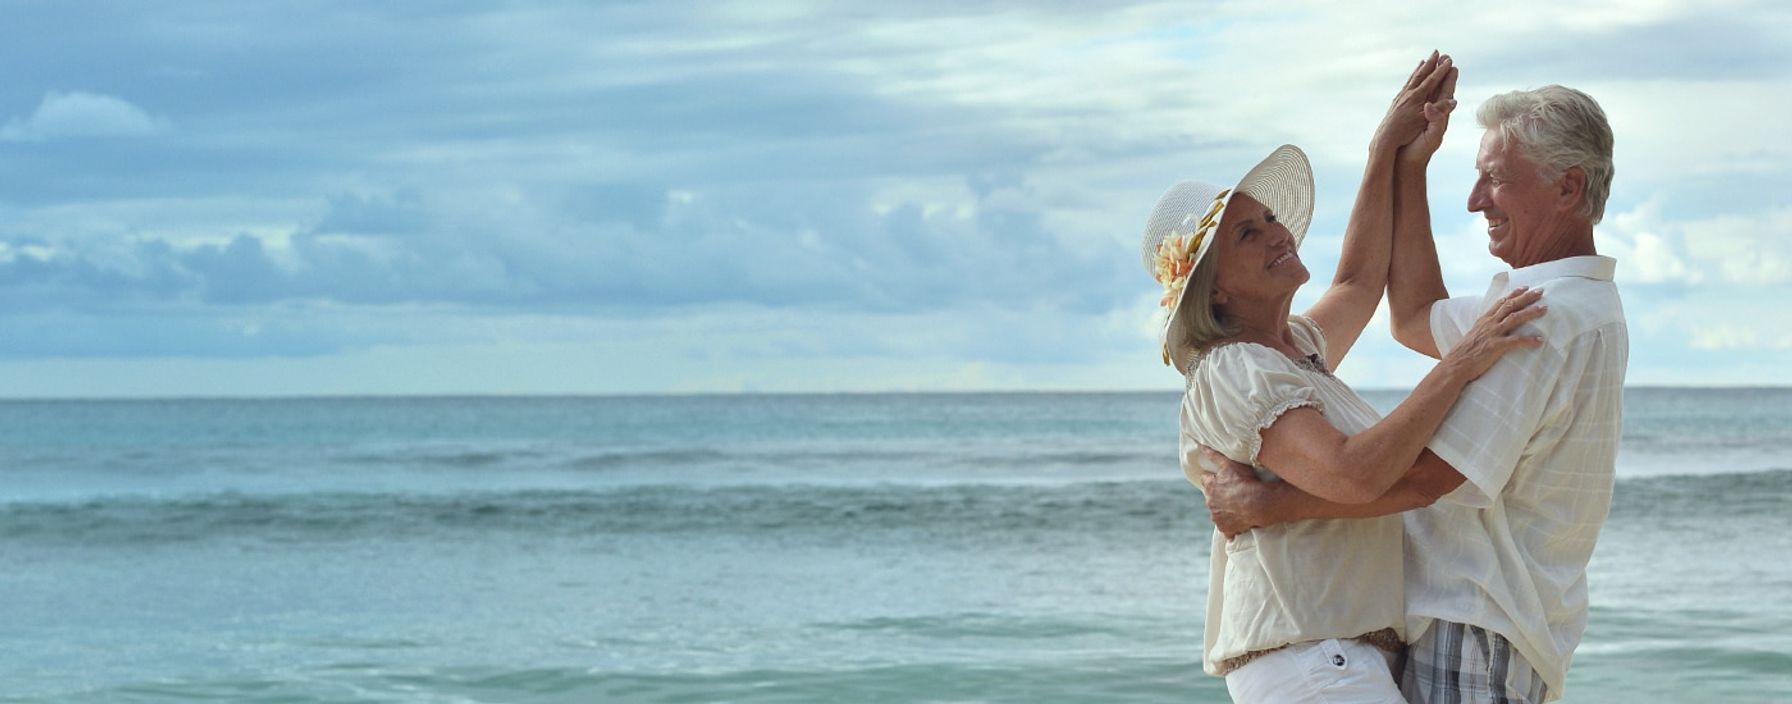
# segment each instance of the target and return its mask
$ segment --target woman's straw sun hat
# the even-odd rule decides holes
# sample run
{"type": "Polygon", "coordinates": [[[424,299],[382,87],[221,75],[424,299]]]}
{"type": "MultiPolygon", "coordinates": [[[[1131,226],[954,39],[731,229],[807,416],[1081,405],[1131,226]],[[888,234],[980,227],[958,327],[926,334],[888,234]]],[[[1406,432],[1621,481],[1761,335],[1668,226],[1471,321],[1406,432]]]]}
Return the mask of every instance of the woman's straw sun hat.
{"type": "Polygon", "coordinates": [[[1169,310],[1160,334],[1164,363],[1174,365],[1180,373],[1193,348],[1185,335],[1178,334],[1177,316],[1188,294],[1186,285],[1194,268],[1202,262],[1213,242],[1212,232],[1216,229],[1230,200],[1239,193],[1247,194],[1268,207],[1293,236],[1298,247],[1311,221],[1314,187],[1310,164],[1304,153],[1293,145],[1282,145],[1265,158],[1229,189],[1199,181],[1184,181],[1171,186],[1159,200],[1148,221],[1144,234],[1142,251],[1144,267],[1165,289],[1160,304],[1169,310]]]}

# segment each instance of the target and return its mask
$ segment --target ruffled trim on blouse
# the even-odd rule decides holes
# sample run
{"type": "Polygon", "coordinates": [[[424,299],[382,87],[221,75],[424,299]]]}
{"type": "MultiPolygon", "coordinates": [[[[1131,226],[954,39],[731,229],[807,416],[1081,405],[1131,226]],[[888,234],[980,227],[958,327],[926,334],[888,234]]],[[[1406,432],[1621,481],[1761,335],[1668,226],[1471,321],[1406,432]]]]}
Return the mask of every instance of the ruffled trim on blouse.
{"type": "Polygon", "coordinates": [[[1260,432],[1272,426],[1283,414],[1296,408],[1310,407],[1324,414],[1324,403],[1316,398],[1303,398],[1295,397],[1285,399],[1259,414],[1251,431],[1247,437],[1250,464],[1261,465],[1258,461],[1263,440],[1260,432]]]}

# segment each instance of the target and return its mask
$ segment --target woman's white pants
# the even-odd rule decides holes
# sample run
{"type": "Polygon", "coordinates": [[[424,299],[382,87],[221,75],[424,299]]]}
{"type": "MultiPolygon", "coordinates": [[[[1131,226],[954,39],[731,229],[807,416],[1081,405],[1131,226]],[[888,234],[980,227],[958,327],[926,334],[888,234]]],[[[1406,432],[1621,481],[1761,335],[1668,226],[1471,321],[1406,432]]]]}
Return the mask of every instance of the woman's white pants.
{"type": "Polygon", "coordinates": [[[1394,656],[1372,645],[1356,640],[1329,639],[1296,644],[1259,657],[1225,676],[1231,698],[1241,704],[1404,704],[1393,669],[1396,665],[1394,656]]]}

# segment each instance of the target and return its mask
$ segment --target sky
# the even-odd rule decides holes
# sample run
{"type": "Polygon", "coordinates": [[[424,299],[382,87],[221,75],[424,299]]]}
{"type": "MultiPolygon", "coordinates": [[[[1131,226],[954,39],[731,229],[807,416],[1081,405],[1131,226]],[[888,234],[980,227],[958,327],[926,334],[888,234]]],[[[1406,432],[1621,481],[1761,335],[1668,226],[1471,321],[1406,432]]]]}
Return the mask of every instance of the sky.
{"type": "MultiPolygon", "coordinates": [[[[0,48],[0,398],[430,394],[581,394],[1033,390],[1177,390],[1181,381],[1157,356],[1158,290],[1138,257],[1143,223],[1160,192],[1179,179],[1233,180],[1280,143],[1301,145],[1314,161],[1318,196],[1303,256],[1314,276],[1295,301],[1310,305],[1330,276],[1374,125],[1413,65],[1433,48],[1456,57],[1461,107],[1429,174],[1434,226],[1450,291],[1477,294],[1503,265],[1486,253],[1483,221],[1464,207],[1480,132],[1472,112],[1488,95],[1558,82],[1600,100],[1615,130],[1616,179],[1596,246],[1615,258],[1631,334],[1630,385],[1792,385],[1792,138],[1792,8],[1778,2],[1528,1],[1421,8],[1418,3],[1080,2],[322,2],[7,2],[0,48]]],[[[1390,340],[1383,311],[1338,372],[1358,388],[1409,388],[1431,363],[1390,340]]]]}

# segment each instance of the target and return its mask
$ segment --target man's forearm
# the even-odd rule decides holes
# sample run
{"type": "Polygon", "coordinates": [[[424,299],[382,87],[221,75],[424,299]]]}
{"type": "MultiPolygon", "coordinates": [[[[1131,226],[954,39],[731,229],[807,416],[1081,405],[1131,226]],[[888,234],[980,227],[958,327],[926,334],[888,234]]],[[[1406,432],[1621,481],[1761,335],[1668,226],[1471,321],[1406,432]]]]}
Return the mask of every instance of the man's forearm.
{"type": "Polygon", "coordinates": [[[1428,316],[1431,304],[1449,297],[1442,276],[1430,222],[1425,164],[1402,160],[1395,171],[1394,232],[1392,255],[1388,281],[1388,299],[1396,336],[1409,347],[1435,356],[1435,346],[1429,338],[1429,321],[1418,317],[1428,316]]]}

